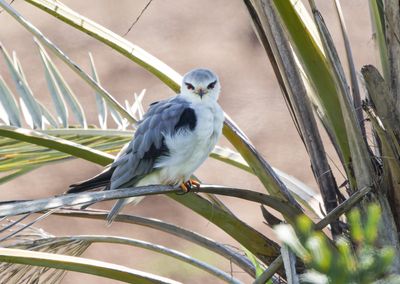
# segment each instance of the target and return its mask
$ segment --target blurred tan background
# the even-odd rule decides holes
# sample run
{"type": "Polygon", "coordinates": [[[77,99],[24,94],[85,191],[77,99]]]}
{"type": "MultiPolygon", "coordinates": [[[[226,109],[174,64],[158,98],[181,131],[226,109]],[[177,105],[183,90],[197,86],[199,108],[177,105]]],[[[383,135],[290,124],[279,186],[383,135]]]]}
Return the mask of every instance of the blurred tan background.
{"type": "MultiPolygon", "coordinates": [[[[182,74],[195,67],[209,67],[219,74],[224,89],[219,102],[224,109],[249,137],[270,164],[316,188],[304,148],[294,128],[268,60],[254,33],[243,1],[223,0],[154,0],[126,38],[160,59],[182,74]]],[[[21,0],[17,0],[12,5],[85,70],[89,71],[88,51],[92,51],[103,86],[121,102],[126,99],[132,101],[133,93],[146,89],[145,106],[153,101],[175,95],[156,78],[127,59],[86,35],[64,24],[21,0]]],[[[117,224],[107,227],[105,222],[55,217],[50,217],[37,225],[56,235],[89,234],[111,234],[136,238],[172,247],[216,265],[247,283],[251,280],[236,268],[231,269],[230,263],[189,243],[159,232],[137,226],[117,224]]],[[[27,175],[0,186],[0,200],[47,197],[64,192],[70,184],[96,174],[102,168],[85,161],[73,160],[41,168],[27,175]]],[[[198,270],[175,260],[138,249],[100,244],[91,246],[83,256],[120,264],[169,277],[187,283],[220,283],[215,279],[198,270]]],[[[9,51],[13,50],[17,52],[34,93],[48,108],[52,106],[38,52],[31,36],[4,11],[0,16],[0,40],[9,51]]],[[[215,226],[165,197],[160,196],[147,198],[137,206],[126,208],[124,212],[162,219],[196,231],[217,240],[235,246],[239,246],[215,226]]],[[[148,1],[64,0],[66,4],[76,11],[121,35],[125,33],[148,1]]],[[[368,0],[353,0],[342,3],[358,71],[364,64],[377,64],[369,19],[368,0]]],[[[228,185],[260,191],[264,191],[256,178],[210,158],[195,174],[206,183],[228,185]]],[[[55,60],[82,103],[89,117],[89,122],[97,124],[96,109],[93,92],[74,74],[59,61],[55,60]]],[[[229,198],[221,198],[245,221],[263,233],[272,235],[272,231],[263,224],[258,204],[247,203],[229,198]]],[[[317,1],[342,55],[341,39],[332,1],[317,1]]],[[[69,272],[62,283],[115,283],[97,277],[69,272]]],[[[0,73],[13,86],[4,62],[0,62],[0,73]]],[[[101,204],[100,208],[110,208],[112,203],[101,204]]],[[[220,145],[229,146],[223,139],[220,145]]],[[[343,181],[338,176],[338,184],[343,181]]]]}

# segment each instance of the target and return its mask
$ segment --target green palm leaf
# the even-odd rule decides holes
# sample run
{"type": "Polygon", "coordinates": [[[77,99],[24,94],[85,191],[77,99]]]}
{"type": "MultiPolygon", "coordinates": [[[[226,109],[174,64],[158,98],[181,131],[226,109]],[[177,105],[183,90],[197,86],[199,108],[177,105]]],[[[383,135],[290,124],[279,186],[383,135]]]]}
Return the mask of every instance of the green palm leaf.
{"type": "Polygon", "coordinates": [[[112,162],[113,160],[113,156],[70,141],[52,136],[32,130],[25,129],[12,127],[10,126],[0,125],[0,136],[6,137],[27,142],[38,145],[53,149],[88,160],[94,162],[98,163],[104,166],[112,162]]]}
{"type": "Polygon", "coordinates": [[[104,277],[129,283],[179,283],[168,279],[122,266],[94,260],[71,256],[56,254],[24,250],[4,248],[0,248],[0,261],[4,262],[29,265],[67,270],[90,274],[104,277]]]}

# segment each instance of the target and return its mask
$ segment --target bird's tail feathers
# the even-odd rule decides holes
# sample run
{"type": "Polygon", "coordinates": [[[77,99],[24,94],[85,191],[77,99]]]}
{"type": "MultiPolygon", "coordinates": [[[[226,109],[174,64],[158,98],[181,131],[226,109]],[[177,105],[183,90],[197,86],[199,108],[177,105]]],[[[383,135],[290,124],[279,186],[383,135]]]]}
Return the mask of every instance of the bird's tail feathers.
{"type": "Polygon", "coordinates": [[[65,193],[77,193],[82,192],[101,187],[106,187],[106,191],[109,186],[111,177],[114,171],[114,168],[106,168],[106,169],[97,175],[89,179],[69,186],[69,190],[65,193]]]}
{"type": "Polygon", "coordinates": [[[117,201],[110,211],[107,217],[107,219],[108,225],[112,225],[111,224],[115,219],[124,206],[130,203],[131,203],[134,205],[138,204],[138,203],[144,199],[144,196],[140,196],[138,197],[133,197],[121,199],[117,201]]]}

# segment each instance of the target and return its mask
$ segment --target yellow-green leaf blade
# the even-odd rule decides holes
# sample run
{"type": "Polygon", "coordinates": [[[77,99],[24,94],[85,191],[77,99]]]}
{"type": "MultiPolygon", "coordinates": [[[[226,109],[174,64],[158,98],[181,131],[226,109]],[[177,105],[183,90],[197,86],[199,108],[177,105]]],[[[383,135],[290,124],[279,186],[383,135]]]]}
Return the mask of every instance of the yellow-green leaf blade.
{"type": "Polygon", "coordinates": [[[113,156],[70,141],[41,133],[39,132],[22,128],[17,128],[9,126],[1,125],[0,128],[0,136],[6,137],[35,144],[57,150],[89,161],[97,163],[104,166],[112,162],[114,158],[113,156]]]}
{"type": "Polygon", "coordinates": [[[328,62],[322,51],[293,7],[289,0],[284,0],[280,1],[274,0],[274,3],[281,17],[283,23],[290,36],[291,42],[306,73],[316,91],[315,98],[311,98],[318,107],[319,111],[318,113],[326,117],[327,121],[325,124],[329,132],[334,134],[334,139],[340,149],[339,155],[344,160],[344,164],[348,165],[351,159],[349,145],[339,99],[339,90],[328,62]]]}
{"type": "Polygon", "coordinates": [[[128,283],[180,283],[175,281],[148,273],[136,270],[119,265],[109,263],[95,260],[78,257],[40,252],[5,248],[0,248],[0,261],[14,263],[38,266],[43,267],[48,267],[90,274],[121,281],[128,283]]]}

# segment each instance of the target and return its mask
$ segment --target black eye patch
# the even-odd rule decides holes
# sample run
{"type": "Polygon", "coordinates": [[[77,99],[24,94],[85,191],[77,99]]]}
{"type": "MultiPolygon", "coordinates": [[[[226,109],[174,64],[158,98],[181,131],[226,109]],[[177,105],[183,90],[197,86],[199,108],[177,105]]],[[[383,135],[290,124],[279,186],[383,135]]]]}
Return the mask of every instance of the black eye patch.
{"type": "Polygon", "coordinates": [[[189,83],[185,83],[185,84],[189,90],[194,90],[195,89],[193,85],[189,83]]]}
{"type": "Polygon", "coordinates": [[[211,83],[207,86],[207,89],[213,89],[215,86],[217,82],[218,81],[215,81],[211,83]]]}

